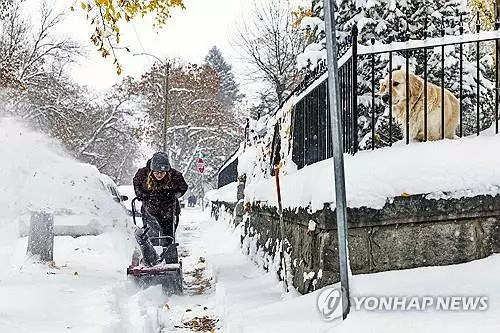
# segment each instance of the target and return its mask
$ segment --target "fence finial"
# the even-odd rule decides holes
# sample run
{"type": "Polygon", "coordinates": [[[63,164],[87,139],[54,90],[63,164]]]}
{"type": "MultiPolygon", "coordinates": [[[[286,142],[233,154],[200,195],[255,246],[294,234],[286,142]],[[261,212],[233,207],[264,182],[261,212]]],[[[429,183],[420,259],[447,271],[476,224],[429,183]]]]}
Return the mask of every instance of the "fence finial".
{"type": "Polygon", "coordinates": [[[424,17],[424,39],[427,38],[428,26],[428,18],[427,13],[424,17]]]}
{"type": "Polygon", "coordinates": [[[464,31],[463,18],[463,13],[461,13],[460,16],[460,24],[459,29],[460,35],[463,35],[464,31]]]}
{"type": "Polygon", "coordinates": [[[352,35],[353,41],[356,40],[357,42],[357,39],[359,32],[357,25],[358,24],[354,24],[352,28],[352,35]]]}
{"type": "Polygon", "coordinates": [[[480,13],[478,10],[476,17],[476,29],[477,33],[479,33],[481,28],[480,19],[480,13]]]}

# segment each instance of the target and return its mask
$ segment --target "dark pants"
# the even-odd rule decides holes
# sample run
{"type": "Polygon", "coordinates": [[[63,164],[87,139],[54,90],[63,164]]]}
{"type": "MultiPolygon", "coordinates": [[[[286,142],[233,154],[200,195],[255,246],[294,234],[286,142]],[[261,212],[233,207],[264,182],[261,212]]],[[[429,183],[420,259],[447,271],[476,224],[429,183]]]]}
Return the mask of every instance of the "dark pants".
{"type": "Polygon", "coordinates": [[[152,245],[166,247],[173,243],[174,231],[175,233],[174,227],[176,230],[177,225],[174,226],[174,222],[178,219],[174,214],[174,210],[170,209],[163,211],[159,214],[150,214],[147,208],[143,205],[142,210],[141,208],[143,224],[147,224],[150,228],[148,232],[148,237],[150,238],[152,245]],[[169,238],[154,239],[154,237],[163,237],[165,236],[169,236],[169,238]]]}

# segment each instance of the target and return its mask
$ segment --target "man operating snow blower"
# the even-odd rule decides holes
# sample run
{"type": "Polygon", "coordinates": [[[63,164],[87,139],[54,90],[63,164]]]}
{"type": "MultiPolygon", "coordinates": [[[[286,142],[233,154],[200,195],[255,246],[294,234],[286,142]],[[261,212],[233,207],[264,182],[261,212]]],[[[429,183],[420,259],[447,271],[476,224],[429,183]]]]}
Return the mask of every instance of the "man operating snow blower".
{"type": "Polygon", "coordinates": [[[142,200],[142,211],[143,227],[137,229],[135,234],[141,253],[141,260],[133,254],[132,263],[127,270],[127,275],[131,277],[142,286],[148,286],[160,283],[165,291],[178,294],[182,293],[182,263],[179,259],[175,239],[175,234],[180,208],[178,200],[186,191],[188,187],[181,173],[171,167],[168,157],[164,152],[157,152],[147,163],[145,168],[139,169],[133,179],[134,189],[137,197],[132,202],[132,208],[134,223],[136,218],[135,205],[136,200],[142,200]],[[161,246],[162,252],[158,253],[153,245],[161,246]]]}

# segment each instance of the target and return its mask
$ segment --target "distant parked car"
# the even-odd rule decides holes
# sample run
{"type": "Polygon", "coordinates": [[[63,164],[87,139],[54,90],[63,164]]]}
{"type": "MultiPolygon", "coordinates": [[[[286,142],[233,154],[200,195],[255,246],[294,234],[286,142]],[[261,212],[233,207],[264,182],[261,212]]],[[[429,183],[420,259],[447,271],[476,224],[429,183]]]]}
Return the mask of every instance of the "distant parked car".
{"type": "MultiPolygon", "coordinates": [[[[66,186],[67,192],[59,193],[57,203],[61,202],[61,206],[53,208],[54,222],[54,235],[59,236],[71,236],[75,237],[87,235],[96,235],[102,233],[108,228],[121,225],[125,226],[131,222],[127,215],[127,209],[124,203],[129,197],[120,194],[118,187],[110,177],[99,172],[95,166],[84,163],[79,163],[71,166],[61,179],[66,186]]],[[[19,234],[23,237],[28,235],[30,223],[30,214],[19,216],[19,234]]]]}

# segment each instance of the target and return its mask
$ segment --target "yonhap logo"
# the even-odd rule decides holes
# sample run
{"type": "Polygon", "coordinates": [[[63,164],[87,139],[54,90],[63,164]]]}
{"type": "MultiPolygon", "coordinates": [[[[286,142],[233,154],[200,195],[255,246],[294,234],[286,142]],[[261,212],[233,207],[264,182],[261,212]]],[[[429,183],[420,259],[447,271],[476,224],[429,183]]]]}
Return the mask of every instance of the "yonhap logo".
{"type": "MultiPolygon", "coordinates": [[[[351,295],[351,299],[352,303],[351,310],[357,311],[378,312],[397,312],[401,311],[405,312],[424,311],[430,310],[444,312],[454,312],[487,311],[489,307],[489,297],[485,295],[442,295],[436,296],[428,295],[424,296],[414,295],[373,295],[367,296],[351,295]]],[[[342,318],[344,306],[347,306],[347,294],[343,288],[339,286],[335,287],[331,286],[323,289],[317,297],[317,309],[324,321],[331,321],[342,318]]]]}
{"type": "Polygon", "coordinates": [[[319,295],[317,299],[317,306],[320,313],[322,317],[325,321],[332,321],[336,319],[341,318],[343,313],[343,304],[346,300],[344,298],[346,294],[345,293],[342,287],[328,287],[323,290],[319,295]]]}

